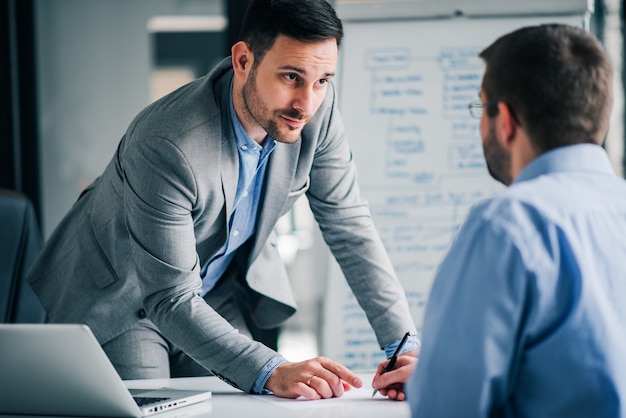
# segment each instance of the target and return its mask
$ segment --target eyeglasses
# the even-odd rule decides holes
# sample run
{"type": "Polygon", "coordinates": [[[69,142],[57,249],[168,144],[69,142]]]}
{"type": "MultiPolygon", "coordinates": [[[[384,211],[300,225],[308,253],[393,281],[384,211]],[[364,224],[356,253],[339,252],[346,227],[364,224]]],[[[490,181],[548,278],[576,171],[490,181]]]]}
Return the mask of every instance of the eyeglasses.
{"type": "Polygon", "coordinates": [[[492,108],[497,107],[498,102],[495,101],[484,103],[478,100],[471,102],[468,106],[469,112],[472,117],[477,119],[481,119],[485,107],[486,108],[492,108]]]}
{"type": "MultiPolygon", "coordinates": [[[[496,108],[499,102],[497,101],[493,101],[485,103],[481,102],[479,99],[468,104],[468,108],[471,116],[477,119],[481,119],[483,113],[485,108],[496,108]]],[[[511,106],[505,103],[508,108],[511,115],[514,121],[520,126],[522,126],[521,122],[516,113],[511,106]]]]}

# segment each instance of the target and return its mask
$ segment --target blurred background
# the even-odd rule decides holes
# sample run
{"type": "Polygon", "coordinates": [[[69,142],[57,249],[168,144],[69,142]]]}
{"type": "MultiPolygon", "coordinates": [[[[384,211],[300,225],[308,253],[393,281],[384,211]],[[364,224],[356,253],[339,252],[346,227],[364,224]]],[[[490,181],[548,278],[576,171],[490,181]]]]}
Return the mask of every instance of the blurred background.
{"type": "MultiPolygon", "coordinates": [[[[229,55],[230,45],[235,42],[248,0],[0,0],[0,188],[15,190],[28,196],[33,203],[44,241],[48,237],[84,188],[100,174],[108,162],[132,118],[149,103],[190,81],[203,75],[219,60],[229,55]]],[[[304,199],[277,226],[281,252],[288,267],[300,310],[282,328],[278,349],[293,361],[321,354],[321,327],[329,254],[304,199]]],[[[590,30],[605,46],[615,65],[615,103],[610,132],[605,144],[617,174],[624,176],[624,109],[623,105],[624,5],[621,0],[589,0],[590,30]]],[[[348,10],[356,1],[331,1],[339,11],[348,10]]]]}

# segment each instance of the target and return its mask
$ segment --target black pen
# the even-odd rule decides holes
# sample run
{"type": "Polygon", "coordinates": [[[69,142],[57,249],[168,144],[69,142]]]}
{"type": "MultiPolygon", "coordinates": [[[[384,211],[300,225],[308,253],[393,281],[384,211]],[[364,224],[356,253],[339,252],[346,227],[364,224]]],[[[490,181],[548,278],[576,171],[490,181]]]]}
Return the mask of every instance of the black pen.
{"type": "MultiPolygon", "coordinates": [[[[397,360],[399,354],[401,350],[405,344],[411,332],[407,332],[402,339],[392,356],[389,362],[382,371],[381,375],[393,369],[397,360]]],[[[374,389],[372,396],[373,397],[375,396],[378,391],[378,389],[374,389]]]]}

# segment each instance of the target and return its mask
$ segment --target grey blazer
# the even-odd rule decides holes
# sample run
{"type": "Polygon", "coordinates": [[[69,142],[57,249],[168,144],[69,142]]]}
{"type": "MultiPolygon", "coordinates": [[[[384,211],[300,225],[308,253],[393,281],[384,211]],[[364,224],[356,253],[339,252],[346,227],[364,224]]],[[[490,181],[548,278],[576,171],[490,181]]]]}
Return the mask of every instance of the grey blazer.
{"type": "MultiPolygon", "coordinates": [[[[263,366],[278,353],[239,334],[197,294],[201,286],[200,268],[225,242],[237,184],[238,155],[227,103],[232,74],[231,60],[227,58],[206,76],[184,86],[147,107],[132,122],[103,174],[87,188],[51,236],[27,277],[47,310],[50,322],[77,322],[89,325],[100,342],[104,344],[147,315],[168,339],[205,367],[248,392],[263,366]]],[[[257,224],[256,237],[245,257],[237,259],[228,274],[241,281],[239,296],[251,309],[253,318],[260,327],[277,326],[295,312],[295,302],[285,268],[279,256],[273,231],[276,222],[304,192],[325,239],[370,321],[381,346],[401,337],[406,331],[415,329],[404,293],[373,224],[366,201],[360,196],[355,167],[337,108],[335,89],[331,84],[323,104],[295,144],[278,144],[269,161],[267,185],[257,224]]]]}

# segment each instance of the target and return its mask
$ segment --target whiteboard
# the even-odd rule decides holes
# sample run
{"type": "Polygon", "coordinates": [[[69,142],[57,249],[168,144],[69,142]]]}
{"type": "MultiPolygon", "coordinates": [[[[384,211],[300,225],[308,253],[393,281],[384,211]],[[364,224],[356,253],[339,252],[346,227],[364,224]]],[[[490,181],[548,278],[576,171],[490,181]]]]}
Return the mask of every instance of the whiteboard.
{"type": "MultiPolygon", "coordinates": [[[[425,307],[436,270],[472,205],[502,190],[503,186],[490,177],[485,166],[479,132],[479,121],[470,117],[467,105],[478,98],[484,65],[477,54],[498,37],[519,27],[549,22],[560,22],[585,27],[584,14],[573,16],[560,16],[429,20],[382,22],[349,22],[344,25],[345,35],[340,65],[339,104],[358,170],[361,189],[370,206],[373,218],[407,295],[412,315],[420,332],[425,307]]],[[[331,260],[324,302],[321,350],[324,355],[340,362],[352,369],[373,369],[385,357],[366,318],[335,261],[331,260]]]]}

